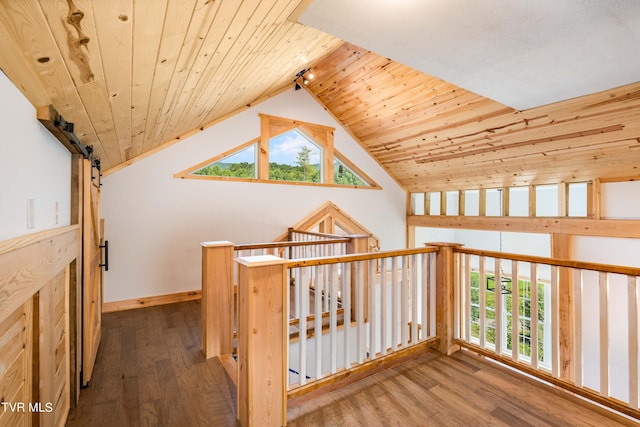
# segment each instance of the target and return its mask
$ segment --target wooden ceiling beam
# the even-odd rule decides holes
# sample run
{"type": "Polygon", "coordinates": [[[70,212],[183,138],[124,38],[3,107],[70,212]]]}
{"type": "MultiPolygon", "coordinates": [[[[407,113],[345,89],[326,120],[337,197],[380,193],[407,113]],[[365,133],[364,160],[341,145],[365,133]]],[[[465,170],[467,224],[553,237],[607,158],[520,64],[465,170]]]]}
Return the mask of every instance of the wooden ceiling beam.
{"type": "Polygon", "coordinates": [[[407,216],[408,226],[483,230],[491,230],[509,232],[540,233],[554,233],[587,236],[625,237],[640,238],[640,221],[634,220],[619,220],[551,217],[539,218],[517,217],[492,217],[470,216],[407,216]]]}

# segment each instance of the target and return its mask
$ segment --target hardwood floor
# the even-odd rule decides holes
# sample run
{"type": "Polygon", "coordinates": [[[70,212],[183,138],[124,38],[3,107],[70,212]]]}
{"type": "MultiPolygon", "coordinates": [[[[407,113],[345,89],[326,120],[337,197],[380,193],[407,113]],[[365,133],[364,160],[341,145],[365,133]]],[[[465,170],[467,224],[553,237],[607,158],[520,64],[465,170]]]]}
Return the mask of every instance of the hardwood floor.
{"type": "Polygon", "coordinates": [[[200,301],[192,301],[181,303],[105,314],[103,318],[102,341],[98,353],[95,371],[89,388],[81,390],[79,405],[71,411],[67,426],[113,427],[128,426],[235,426],[235,386],[229,380],[222,366],[217,359],[205,360],[200,348],[200,301]]]}
{"type": "MultiPolygon", "coordinates": [[[[448,357],[435,353],[429,353],[350,385],[318,397],[290,403],[288,415],[290,426],[600,426],[637,425],[622,418],[612,416],[559,390],[554,390],[465,352],[448,357]]],[[[107,314],[103,316],[103,336],[91,386],[81,391],[79,406],[71,411],[67,426],[236,426],[235,411],[235,386],[231,383],[217,359],[206,361],[200,349],[200,305],[199,300],[168,305],[107,314]]]]}
{"type": "Polygon", "coordinates": [[[289,406],[288,418],[290,426],[323,426],[330,425],[353,426],[575,426],[605,426],[638,425],[621,417],[614,416],[561,390],[553,389],[484,360],[468,352],[460,352],[448,357],[435,352],[426,354],[403,364],[374,375],[366,379],[304,403],[296,407],[289,406]]]}

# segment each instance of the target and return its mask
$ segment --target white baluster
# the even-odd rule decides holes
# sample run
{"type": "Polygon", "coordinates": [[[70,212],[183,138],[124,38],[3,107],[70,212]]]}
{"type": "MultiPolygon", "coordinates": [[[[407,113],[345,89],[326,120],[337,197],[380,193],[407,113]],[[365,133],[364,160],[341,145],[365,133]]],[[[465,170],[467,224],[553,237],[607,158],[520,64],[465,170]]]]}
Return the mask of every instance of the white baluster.
{"type": "Polygon", "coordinates": [[[337,355],[338,351],[337,344],[337,338],[338,332],[337,325],[338,321],[337,317],[338,305],[338,264],[333,264],[329,266],[330,287],[331,291],[329,295],[330,301],[330,351],[331,353],[330,370],[332,374],[337,372],[337,355]]]}
{"type": "Polygon", "coordinates": [[[479,318],[479,344],[481,348],[485,348],[486,326],[486,294],[485,296],[486,288],[486,280],[485,257],[481,256],[479,259],[479,304],[479,311],[480,309],[479,318]]]}
{"type": "Polygon", "coordinates": [[[609,283],[608,274],[605,272],[599,272],[599,294],[600,316],[600,389],[600,393],[606,397],[610,396],[609,381],[609,338],[608,325],[609,321],[608,312],[608,295],[609,283]]]}
{"type": "Polygon", "coordinates": [[[515,363],[519,361],[519,344],[520,340],[519,331],[519,308],[520,304],[519,297],[519,286],[518,261],[512,261],[512,341],[512,359],[515,363]]]}
{"type": "Polygon", "coordinates": [[[638,379],[639,375],[638,362],[638,294],[637,277],[633,276],[627,276],[628,286],[628,336],[629,372],[629,405],[635,409],[639,409],[639,400],[638,379]]]}
{"type": "Polygon", "coordinates": [[[408,323],[409,305],[408,301],[409,287],[408,273],[409,267],[407,256],[402,256],[402,272],[401,293],[400,298],[401,306],[400,310],[401,324],[401,341],[403,348],[406,348],[408,343],[408,323]]]}
{"type": "MultiPolygon", "coordinates": [[[[550,331],[551,329],[551,360],[552,374],[555,378],[559,376],[559,316],[559,287],[558,283],[559,277],[558,267],[551,266],[550,300],[551,324],[550,331]]],[[[544,321],[549,321],[546,317],[544,321]]]]}
{"type": "Polygon", "coordinates": [[[388,289],[386,277],[386,273],[387,269],[386,264],[386,258],[382,258],[380,268],[381,288],[381,355],[387,354],[389,333],[388,328],[388,304],[387,289],[388,289]]]}
{"type": "Polygon", "coordinates": [[[391,335],[392,341],[392,351],[396,351],[398,342],[398,323],[399,319],[398,306],[398,290],[397,267],[397,257],[393,257],[391,264],[391,278],[392,300],[392,307],[391,311],[392,323],[392,331],[391,335]]]}
{"type": "Polygon", "coordinates": [[[370,260],[368,264],[369,265],[368,282],[366,285],[368,287],[369,303],[368,315],[369,323],[369,358],[372,359],[376,358],[376,344],[377,321],[378,313],[376,301],[375,268],[376,263],[375,260],[370,260]]]}

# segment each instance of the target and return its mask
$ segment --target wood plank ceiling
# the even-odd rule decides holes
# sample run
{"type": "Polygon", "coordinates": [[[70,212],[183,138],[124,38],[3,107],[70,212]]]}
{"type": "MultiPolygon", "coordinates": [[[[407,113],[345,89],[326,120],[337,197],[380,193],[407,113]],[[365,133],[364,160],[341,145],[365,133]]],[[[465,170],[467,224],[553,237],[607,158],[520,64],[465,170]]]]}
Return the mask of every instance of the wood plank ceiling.
{"type": "Polygon", "coordinates": [[[308,87],[313,94],[389,172],[410,191],[438,191],[566,182],[578,182],[601,178],[640,177],[640,83],[528,110],[519,111],[350,44],[346,43],[314,68],[315,78],[308,87]]]}
{"type": "Polygon", "coordinates": [[[52,104],[65,119],[75,123],[75,133],[84,144],[93,145],[105,171],[114,171],[139,155],[151,152],[163,145],[292,85],[296,73],[337,48],[342,41],[304,25],[286,20],[301,1],[281,0],[248,0],[242,1],[192,0],[0,0],[0,67],[36,107],[52,104]]]}
{"type": "Polygon", "coordinates": [[[640,83],[521,112],[298,23],[286,19],[308,0],[248,0],[242,1],[202,0],[0,0],[0,67],[36,107],[51,104],[68,120],[74,122],[80,141],[94,147],[107,173],[113,172],[142,157],[289,87],[297,71],[312,65],[316,77],[307,88],[408,191],[431,191],[550,183],[588,181],[595,178],[640,177],[640,83]]]}

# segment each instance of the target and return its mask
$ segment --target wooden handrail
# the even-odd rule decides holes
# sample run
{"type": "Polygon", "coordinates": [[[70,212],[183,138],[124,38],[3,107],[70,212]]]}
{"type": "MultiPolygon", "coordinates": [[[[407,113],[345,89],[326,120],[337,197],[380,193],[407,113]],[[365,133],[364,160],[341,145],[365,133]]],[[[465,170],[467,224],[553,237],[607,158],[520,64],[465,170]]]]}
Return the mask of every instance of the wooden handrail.
{"type": "MultiPolygon", "coordinates": [[[[378,271],[387,275],[394,270],[398,272],[391,277],[392,290],[397,289],[399,301],[409,292],[413,295],[427,295],[421,305],[429,310],[435,310],[434,323],[429,324],[433,311],[429,311],[427,317],[418,312],[418,305],[414,306],[411,315],[411,335],[427,340],[428,345],[437,345],[438,350],[447,354],[457,350],[462,346],[475,350],[479,347],[468,340],[463,342],[460,338],[455,336],[457,330],[462,336],[460,320],[455,317],[462,309],[463,300],[459,289],[455,292],[459,275],[463,274],[463,268],[469,278],[469,257],[454,258],[453,254],[458,253],[481,257],[508,260],[516,262],[546,265],[567,269],[596,271],[630,276],[633,281],[632,291],[637,288],[636,277],[640,277],[640,268],[535,256],[465,248],[452,244],[441,244],[433,243],[428,247],[365,253],[367,245],[355,244],[353,238],[359,236],[341,235],[343,236],[330,235],[335,238],[324,240],[256,243],[232,246],[236,251],[255,249],[271,249],[347,243],[347,250],[353,253],[312,258],[306,258],[291,260],[282,260],[276,257],[270,257],[278,261],[282,272],[278,272],[278,278],[273,280],[272,285],[282,283],[282,288],[275,286],[279,291],[286,291],[290,285],[287,281],[287,269],[292,269],[340,264],[344,264],[338,272],[334,269],[315,269],[312,273],[298,272],[304,280],[305,285],[298,296],[296,292],[296,307],[302,307],[301,318],[291,319],[282,317],[283,337],[290,337],[289,326],[299,327],[300,354],[306,354],[302,343],[305,337],[309,338],[325,329],[322,319],[332,316],[331,325],[336,330],[340,324],[339,314],[344,315],[345,337],[349,332],[349,325],[356,321],[363,325],[366,321],[376,322],[381,319],[372,317],[368,320],[369,304],[377,303],[376,297],[369,298],[367,283],[373,283],[371,276],[378,271]],[[340,295],[340,291],[351,297],[346,299],[345,307],[332,306],[326,313],[320,304],[316,304],[312,311],[302,303],[315,288],[306,280],[313,276],[313,283],[322,283],[331,279],[340,286],[329,286],[325,285],[318,287],[323,296],[317,295],[316,301],[323,302],[326,295],[340,295]],[[437,253],[436,257],[431,256],[419,257],[408,262],[399,258],[437,253]],[[427,331],[427,334],[435,332],[435,337],[424,337],[417,330],[427,331]],[[417,293],[418,286],[424,286],[426,290],[421,294],[417,293]],[[386,261],[378,262],[392,257],[390,269],[386,261]],[[435,285],[434,300],[430,295],[435,285]],[[425,279],[420,278],[419,274],[425,274],[425,279]]],[[[300,365],[301,387],[288,393],[291,397],[331,383],[337,378],[347,377],[361,371],[360,367],[339,368],[337,372],[325,377],[326,372],[316,366],[312,369],[307,367],[306,359],[301,357],[300,365]],[[320,372],[320,380],[305,385],[305,372],[316,372],[320,372]]],[[[542,372],[542,377],[546,379],[544,370],[538,369],[537,363],[527,368],[515,349],[511,358],[506,357],[499,348],[493,357],[526,373],[533,371],[542,372]]],[[[556,374],[557,368],[553,374],[546,373],[546,377],[555,378],[552,383],[573,390],[577,389],[584,390],[579,382],[573,385],[567,379],[556,374]]],[[[393,351],[402,350],[408,340],[404,335],[390,338],[394,344],[393,351]]],[[[555,269],[552,269],[552,285],[557,293],[566,283],[554,277],[555,269]]],[[[399,324],[406,325],[408,310],[403,310],[404,315],[399,315],[399,324]]],[[[593,399],[610,407],[609,401],[616,400],[607,396],[600,399],[593,399]]],[[[256,264],[250,270],[261,268],[262,257],[253,257],[256,264]]],[[[257,274],[257,270],[252,273],[252,280],[266,280],[262,274],[257,274]]],[[[368,357],[360,356],[365,365],[371,362],[378,364],[382,358],[377,358],[373,361],[367,361],[368,357]]],[[[364,341],[358,340],[358,354],[364,354],[364,341]]],[[[388,288],[383,287],[388,285],[380,282],[380,293],[386,294],[388,288]]],[[[537,270],[533,269],[530,275],[539,281],[537,270]]],[[[523,278],[525,273],[518,274],[517,268],[513,273],[514,277],[523,278]]],[[[634,408],[632,412],[615,407],[623,412],[635,416],[634,408]]],[[[327,236],[321,233],[301,232],[305,234],[327,236]]],[[[247,339],[239,330],[238,340],[247,339]]],[[[491,353],[491,349],[481,348],[484,353],[491,353]]],[[[590,394],[583,391],[581,395],[592,398],[590,394]]],[[[372,335],[371,341],[375,342],[378,338],[372,335]]],[[[285,292],[283,306],[287,305],[285,292]]],[[[548,307],[554,307],[558,303],[551,303],[548,307]]],[[[517,290],[512,297],[517,299],[517,290]]],[[[279,328],[279,324],[273,323],[275,328],[279,328]]],[[[512,335],[517,333],[517,329],[513,329],[512,335]]],[[[517,316],[517,305],[515,313],[511,316],[517,316]]],[[[568,346],[570,355],[573,350],[568,346]]],[[[316,360],[320,360],[320,356],[316,355],[316,360]]],[[[369,236],[361,235],[362,239],[369,236]]],[[[482,269],[484,275],[488,272],[482,269]]],[[[243,334],[248,335],[246,329],[243,334]]],[[[275,347],[280,348],[277,342],[275,347]]],[[[470,282],[465,282],[468,287],[470,282]]],[[[396,314],[391,315],[396,319],[396,314]]],[[[286,367],[282,370],[286,372],[286,367]]]]}
{"type": "Polygon", "coordinates": [[[504,364],[630,416],[640,418],[637,395],[638,381],[637,281],[640,276],[640,268],[570,260],[463,248],[458,247],[453,252],[467,255],[458,259],[459,275],[457,282],[459,323],[456,327],[459,335],[454,342],[484,356],[492,358],[504,364]],[[487,276],[486,262],[489,257],[495,260],[496,282],[511,275],[501,271],[500,260],[511,260],[512,285],[508,295],[498,299],[499,293],[496,289],[493,303],[489,306],[483,282],[487,276]],[[628,351],[628,384],[629,396],[627,401],[620,401],[613,395],[610,386],[614,364],[611,359],[612,351],[628,351]],[[609,297],[610,281],[608,274],[626,275],[626,286],[619,286],[617,291],[627,293],[628,314],[626,319],[612,320],[608,308],[611,301],[609,297]],[[529,334],[520,329],[525,326],[514,320],[506,334],[515,337],[523,333],[529,337],[530,353],[521,351],[519,345],[512,345],[510,350],[502,341],[505,333],[498,328],[507,326],[505,314],[507,298],[512,298],[510,313],[512,319],[530,316],[529,334]],[[586,325],[583,321],[583,304],[589,299],[591,305],[599,306],[597,330],[589,332],[600,336],[595,347],[584,339],[586,325]],[[595,391],[585,384],[587,354],[589,360],[599,362],[600,384],[595,391]],[[539,299],[537,283],[541,283],[537,268],[538,265],[557,267],[551,271],[551,279],[543,295],[544,308],[538,304],[539,299]],[[613,345],[610,336],[610,331],[625,323],[628,325],[628,349],[623,350],[613,345]],[[544,358],[539,357],[538,349],[541,341],[538,332],[540,310],[544,310],[544,322],[549,324],[549,331],[544,330],[544,358]],[[493,310],[496,321],[494,341],[486,341],[488,310],[493,310]],[[530,284],[520,282],[525,276],[519,273],[518,262],[531,263],[530,284]],[[530,291],[531,302],[528,315],[521,311],[525,304],[519,297],[523,285],[525,294],[530,291]],[[479,258],[480,268],[475,286],[471,274],[471,256],[479,258]],[[584,297],[583,286],[588,283],[595,287],[599,294],[584,297]],[[584,278],[581,271],[599,272],[598,278],[584,278]],[[478,287],[479,293],[472,297],[471,287],[478,287]],[[569,370],[567,361],[576,361],[569,370]],[[562,271],[570,273],[567,269],[572,269],[571,274],[561,275],[562,271]],[[478,311],[473,315],[473,307],[480,307],[478,311]],[[474,322],[477,326],[475,330],[471,329],[474,322]]]}
{"type": "MultiPolygon", "coordinates": [[[[326,233],[314,232],[302,230],[293,229],[289,229],[290,234],[291,233],[295,233],[308,235],[321,237],[334,238],[342,238],[347,237],[347,235],[343,235],[326,233]]],[[[371,235],[367,235],[368,238],[371,235]]]]}
{"type": "Polygon", "coordinates": [[[434,253],[438,252],[438,248],[413,248],[415,249],[395,250],[354,254],[339,256],[333,256],[310,258],[300,259],[289,261],[287,265],[289,269],[293,268],[342,263],[387,258],[387,257],[404,256],[418,254],[434,253]]]}
{"type": "Polygon", "coordinates": [[[296,241],[274,242],[255,243],[234,245],[234,250],[268,249],[271,248],[283,248],[297,246],[308,246],[332,244],[345,243],[351,239],[348,237],[341,237],[343,238],[329,239],[325,240],[305,241],[296,241]]]}
{"type": "Polygon", "coordinates": [[[491,251],[480,250],[465,248],[457,248],[453,250],[455,252],[491,258],[497,258],[515,261],[543,264],[554,266],[571,268],[618,274],[633,276],[640,276],[640,268],[596,263],[570,260],[565,260],[543,257],[491,251]]]}
{"type": "Polygon", "coordinates": [[[0,241],[0,255],[23,248],[24,247],[52,239],[54,239],[71,231],[79,230],[80,226],[78,225],[71,225],[69,226],[49,229],[42,231],[25,235],[2,241],[0,241]]]}

